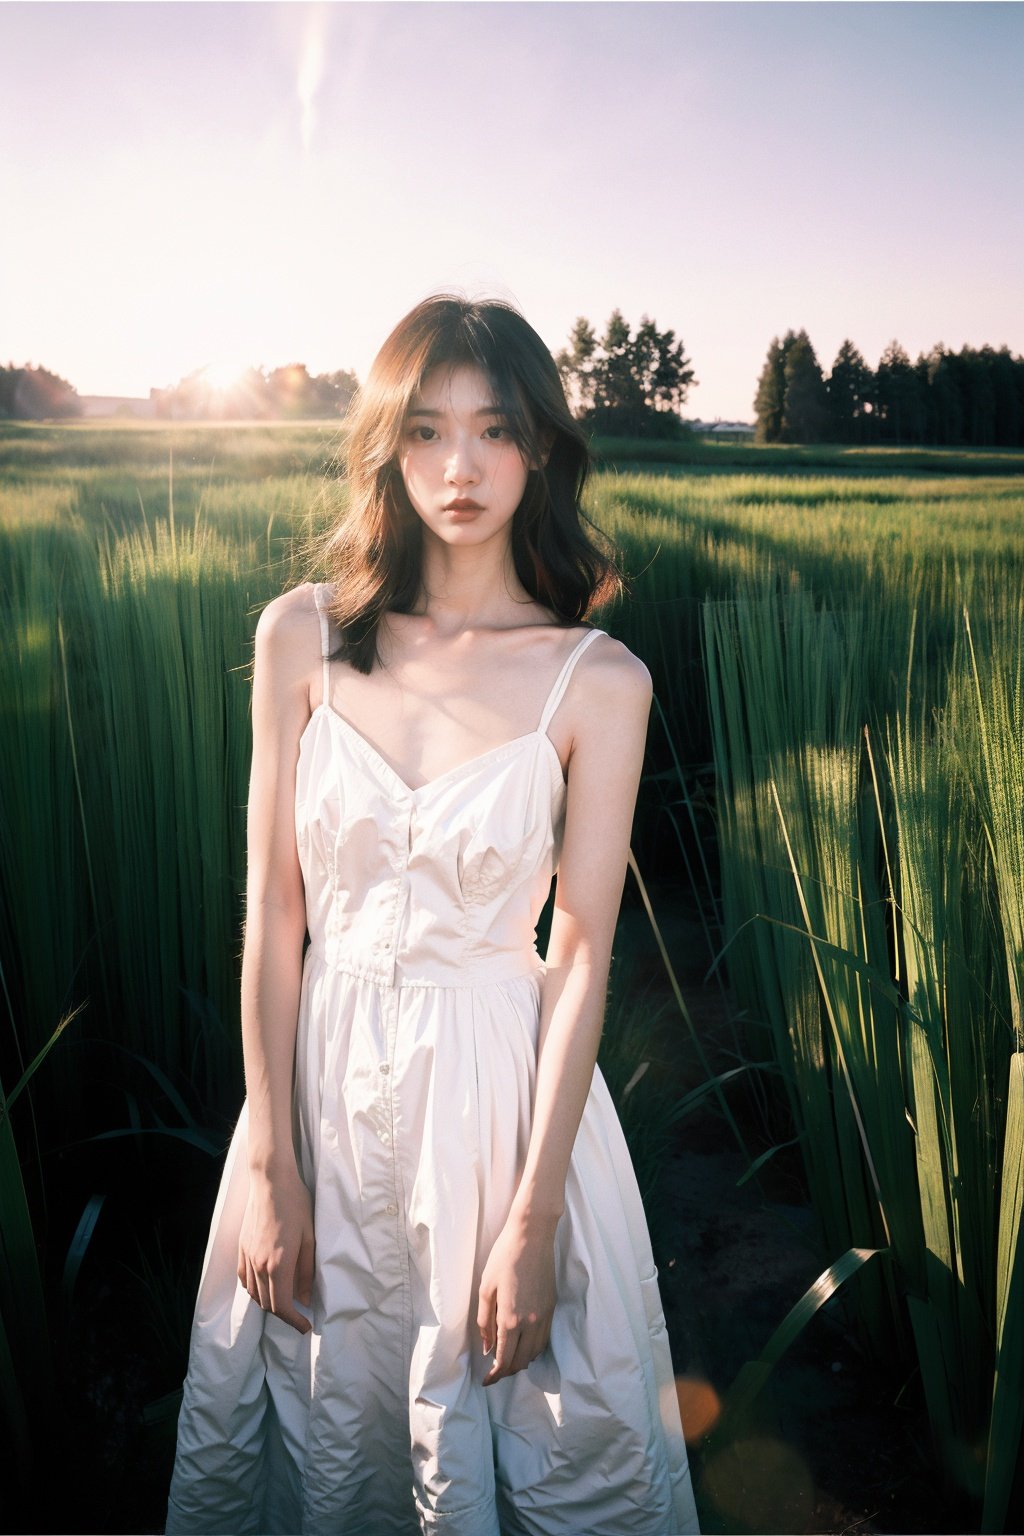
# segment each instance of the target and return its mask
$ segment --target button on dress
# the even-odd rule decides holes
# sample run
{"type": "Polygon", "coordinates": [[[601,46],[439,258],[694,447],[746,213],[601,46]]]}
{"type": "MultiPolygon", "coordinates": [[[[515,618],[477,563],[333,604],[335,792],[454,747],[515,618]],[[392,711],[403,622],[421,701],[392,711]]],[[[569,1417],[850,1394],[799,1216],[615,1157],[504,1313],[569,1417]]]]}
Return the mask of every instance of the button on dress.
{"type": "Polygon", "coordinates": [[[329,592],[315,586],[324,658],[323,698],[301,735],[294,822],[306,896],[309,945],[303,963],[294,1067],[293,1130],[300,1172],[313,1195],[316,1251],[310,1334],[303,1336],[252,1300],[236,1275],[239,1234],[247,1198],[247,1104],[243,1104],[220,1183],[195,1307],[166,1526],[167,1533],[315,1533],[319,1536],[681,1536],[698,1528],[655,1265],[635,1176],[608,1089],[597,1068],[573,1151],[555,1243],[557,1299],[548,1348],[523,1371],[488,1386],[475,1313],[481,1272],[509,1211],[528,1145],[544,963],[536,950],[536,927],[559,859],[567,790],[548,726],[582,652],[605,631],[587,630],[553,683],[538,728],[411,789],[331,703],[329,592]]]}

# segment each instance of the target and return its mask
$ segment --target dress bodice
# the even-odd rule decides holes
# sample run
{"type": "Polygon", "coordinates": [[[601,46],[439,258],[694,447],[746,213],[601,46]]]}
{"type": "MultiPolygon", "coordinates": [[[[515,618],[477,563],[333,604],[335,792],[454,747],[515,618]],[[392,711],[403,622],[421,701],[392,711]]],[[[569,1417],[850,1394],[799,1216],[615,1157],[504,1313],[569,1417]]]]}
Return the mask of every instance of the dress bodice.
{"type": "Polygon", "coordinates": [[[323,701],[313,712],[301,738],[296,781],[295,822],[312,951],[329,966],[390,985],[406,980],[447,986],[498,981],[539,967],[535,931],[560,856],[567,790],[558,756],[547,729],[581,653],[604,630],[590,628],[567,657],[550,691],[536,729],[471,758],[413,790],[369,743],[329,702],[331,629],[323,584],[316,585],[315,600],[320,618],[324,672],[323,701]]]}

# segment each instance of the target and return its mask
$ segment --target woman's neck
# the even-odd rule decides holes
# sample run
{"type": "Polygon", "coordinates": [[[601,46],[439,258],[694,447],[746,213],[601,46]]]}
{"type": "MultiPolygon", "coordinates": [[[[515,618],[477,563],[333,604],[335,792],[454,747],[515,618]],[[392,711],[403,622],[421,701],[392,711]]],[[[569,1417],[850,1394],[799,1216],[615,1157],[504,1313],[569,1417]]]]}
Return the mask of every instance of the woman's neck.
{"type": "Polygon", "coordinates": [[[409,613],[429,619],[437,635],[454,636],[465,630],[482,630],[514,627],[530,611],[540,607],[522,585],[517,576],[508,546],[496,551],[490,547],[493,542],[473,548],[453,550],[448,547],[434,548],[428,539],[424,547],[420,589],[409,613]]]}

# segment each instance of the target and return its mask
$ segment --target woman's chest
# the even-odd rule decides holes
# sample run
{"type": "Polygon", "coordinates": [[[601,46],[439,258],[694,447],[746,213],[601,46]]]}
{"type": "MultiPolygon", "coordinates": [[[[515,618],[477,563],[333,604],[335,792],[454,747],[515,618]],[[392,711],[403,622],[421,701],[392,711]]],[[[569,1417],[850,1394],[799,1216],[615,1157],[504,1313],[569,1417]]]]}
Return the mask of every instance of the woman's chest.
{"type": "Polygon", "coordinates": [[[532,732],[463,764],[418,789],[411,789],[342,718],[325,709],[315,711],[301,742],[296,781],[296,838],[308,890],[318,882],[353,893],[385,880],[406,879],[427,899],[467,904],[487,900],[535,879],[539,871],[554,869],[560,845],[566,788],[553,742],[543,732],[532,732]]]}

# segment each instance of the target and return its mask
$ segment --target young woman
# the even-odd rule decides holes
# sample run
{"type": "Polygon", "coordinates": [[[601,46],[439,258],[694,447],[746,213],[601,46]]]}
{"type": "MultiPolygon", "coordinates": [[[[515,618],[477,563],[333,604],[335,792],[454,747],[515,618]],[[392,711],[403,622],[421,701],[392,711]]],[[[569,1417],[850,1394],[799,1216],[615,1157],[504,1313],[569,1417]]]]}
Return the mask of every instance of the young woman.
{"type": "Polygon", "coordinates": [[[269,603],[256,628],[242,1011],[246,1096],[220,1186],[198,1295],[166,1532],[441,1533],[451,1536],[675,1536],[698,1529],[654,1264],[634,1173],[596,1058],[652,695],[648,669],[619,641],[582,621],[624,583],[587,531],[580,505],[588,454],[543,341],[511,306],[438,296],[413,309],[385,342],[358,403],[347,443],[349,509],[317,554],[333,581],[301,585],[269,603]],[[538,957],[534,931],[558,868],[547,958],[538,957]]]}

